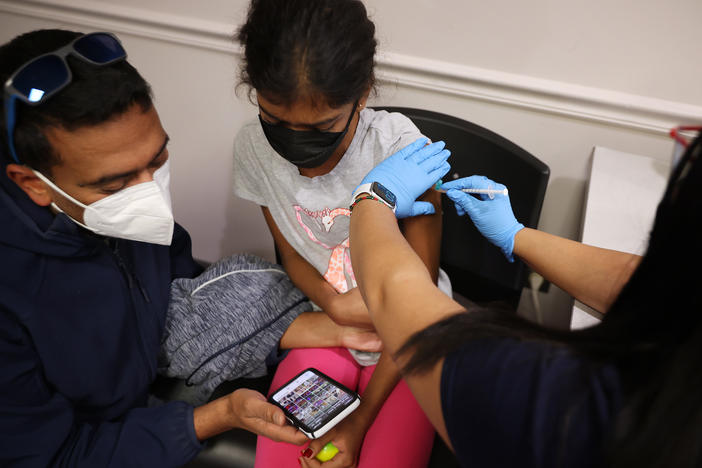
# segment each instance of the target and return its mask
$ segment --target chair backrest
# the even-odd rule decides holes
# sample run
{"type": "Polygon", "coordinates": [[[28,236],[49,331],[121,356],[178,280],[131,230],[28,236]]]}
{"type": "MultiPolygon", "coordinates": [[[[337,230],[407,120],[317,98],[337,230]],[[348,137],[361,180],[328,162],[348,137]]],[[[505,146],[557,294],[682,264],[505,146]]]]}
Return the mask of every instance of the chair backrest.
{"type": "MultiPolygon", "coordinates": [[[[453,154],[449,161],[452,167],[451,172],[445,176],[444,181],[479,174],[508,186],[510,199],[516,218],[527,227],[537,227],[550,173],[547,165],[517,145],[489,130],[461,119],[441,113],[419,109],[399,107],[375,107],[375,109],[401,113],[410,118],[424,135],[434,141],[444,140],[453,154]]],[[[451,201],[446,197],[442,197],[443,213],[441,256],[441,266],[451,277],[453,290],[474,301],[489,301],[500,300],[517,306],[522,289],[526,282],[527,268],[518,258],[514,263],[507,262],[500,250],[487,242],[466,216],[459,218],[451,201]]]]}

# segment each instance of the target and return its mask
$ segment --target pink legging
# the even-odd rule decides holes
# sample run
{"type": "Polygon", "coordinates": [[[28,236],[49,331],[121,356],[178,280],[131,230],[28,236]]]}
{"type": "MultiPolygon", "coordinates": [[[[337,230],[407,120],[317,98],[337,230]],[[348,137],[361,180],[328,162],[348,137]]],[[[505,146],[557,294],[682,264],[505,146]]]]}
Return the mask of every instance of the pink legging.
{"type": "MultiPolygon", "coordinates": [[[[381,467],[386,468],[423,468],[427,466],[434,437],[434,430],[410,391],[405,382],[401,380],[388,397],[366,435],[360,451],[357,468],[381,467]]],[[[292,350],[280,364],[271,384],[271,390],[277,389],[305,368],[314,367],[350,388],[356,390],[362,395],[376,366],[363,367],[359,365],[345,348],[310,348],[292,350]]],[[[306,446],[300,447],[290,444],[278,442],[259,436],[257,440],[255,468],[299,468],[298,459],[306,446]]]]}

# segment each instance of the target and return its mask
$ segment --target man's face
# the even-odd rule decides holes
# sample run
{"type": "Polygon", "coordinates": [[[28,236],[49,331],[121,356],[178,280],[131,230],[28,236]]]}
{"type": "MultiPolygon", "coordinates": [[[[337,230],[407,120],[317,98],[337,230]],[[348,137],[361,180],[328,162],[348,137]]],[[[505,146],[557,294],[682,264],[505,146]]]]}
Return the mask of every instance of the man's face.
{"type": "MultiPolygon", "coordinates": [[[[168,137],[161,124],[158,114],[154,107],[144,112],[140,106],[134,105],[123,114],[108,122],[71,131],[59,127],[46,130],[46,137],[60,158],[60,162],[51,168],[51,174],[45,174],[62,190],[83,204],[88,205],[128,187],[153,180],[153,173],[166,162],[169,156],[166,146],[168,141],[168,137]]],[[[70,216],[79,221],[83,221],[83,209],[47,186],[50,193],[51,200],[70,216]]]]}

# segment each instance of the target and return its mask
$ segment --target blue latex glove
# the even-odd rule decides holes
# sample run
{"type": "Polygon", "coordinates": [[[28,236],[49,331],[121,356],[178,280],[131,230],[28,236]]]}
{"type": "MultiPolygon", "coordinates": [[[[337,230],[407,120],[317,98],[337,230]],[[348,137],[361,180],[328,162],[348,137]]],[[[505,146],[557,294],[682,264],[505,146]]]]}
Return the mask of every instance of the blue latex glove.
{"type": "Polygon", "coordinates": [[[455,204],[459,217],[467,213],[479,231],[492,243],[500,248],[509,261],[513,262],[514,237],[524,226],[516,220],[508,196],[497,194],[491,200],[488,195],[480,194],[480,199],[459,190],[464,188],[471,189],[486,189],[490,188],[501,190],[505,188],[503,184],[498,184],[486,177],[476,175],[442,184],[441,188],[447,190],[447,195],[455,204]]]}
{"type": "Polygon", "coordinates": [[[415,200],[431,187],[450,170],[450,166],[446,161],[450,155],[443,142],[436,142],[426,146],[428,138],[421,138],[392,155],[379,164],[366,175],[360,184],[378,182],[392,192],[396,198],[396,208],[395,213],[397,218],[403,218],[413,216],[431,214],[435,213],[434,206],[430,203],[415,200]]]}

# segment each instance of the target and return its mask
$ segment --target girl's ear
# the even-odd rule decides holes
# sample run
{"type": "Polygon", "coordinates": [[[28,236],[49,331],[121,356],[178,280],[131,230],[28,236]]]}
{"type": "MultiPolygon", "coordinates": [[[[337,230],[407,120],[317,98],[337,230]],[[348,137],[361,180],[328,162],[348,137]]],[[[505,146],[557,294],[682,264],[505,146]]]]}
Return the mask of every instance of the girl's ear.
{"type": "Polygon", "coordinates": [[[47,206],[51,204],[52,200],[52,194],[48,187],[42,180],[38,178],[30,168],[26,166],[17,164],[8,164],[6,168],[6,173],[9,179],[18,185],[30,198],[35,203],[40,206],[47,206]]]}

